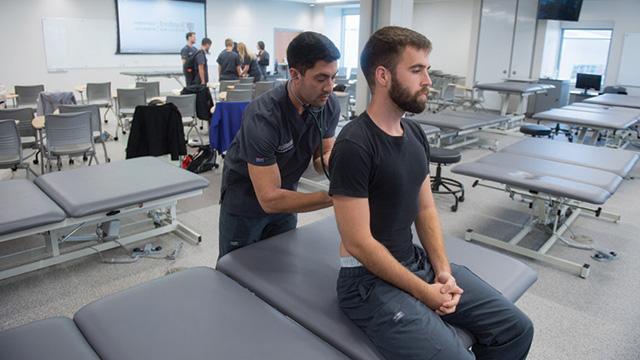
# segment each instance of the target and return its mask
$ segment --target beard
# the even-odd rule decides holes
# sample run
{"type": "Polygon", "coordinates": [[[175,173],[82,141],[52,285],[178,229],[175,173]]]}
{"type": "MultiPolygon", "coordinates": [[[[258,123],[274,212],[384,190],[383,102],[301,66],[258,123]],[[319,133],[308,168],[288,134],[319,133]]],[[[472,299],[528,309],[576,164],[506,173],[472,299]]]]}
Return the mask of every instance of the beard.
{"type": "Polygon", "coordinates": [[[396,77],[392,75],[392,82],[389,95],[392,101],[403,111],[416,114],[421,113],[425,110],[427,102],[419,99],[420,96],[428,93],[428,89],[424,88],[413,94],[406,87],[402,87],[396,77]]]}

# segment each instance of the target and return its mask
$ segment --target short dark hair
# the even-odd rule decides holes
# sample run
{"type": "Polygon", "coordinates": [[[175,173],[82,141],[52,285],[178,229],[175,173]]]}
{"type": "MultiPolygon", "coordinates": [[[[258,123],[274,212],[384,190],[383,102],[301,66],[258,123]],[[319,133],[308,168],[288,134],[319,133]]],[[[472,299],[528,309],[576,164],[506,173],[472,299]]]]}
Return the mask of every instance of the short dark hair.
{"type": "Polygon", "coordinates": [[[188,32],[187,31],[186,36],[187,41],[189,38],[190,37],[193,35],[195,35],[195,32],[188,32]]]}
{"type": "Polygon", "coordinates": [[[201,43],[203,46],[206,45],[211,45],[212,43],[211,39],[210,39],[206,37],[202,39],[201,43]]]}
{"type": "Polygon", "coordinates": [[[258,43],[257,44],[260,50],[264,50],[265,49],[265,45],[263,41],[258,41],[258,43]]]}
{"type": "Polygon", "coordinates": [[[360,57],[360,65],[369,86],[372,90],[375,83],[375,71],[378,66],[383,66],[393,73],[405,48],[409,46],[417,49],[430,51],[432,47],[431,41],[421,34],[410,29],[394,26],[388,26],[380,29],[373,33],[365,45],[360,57]]]}
{"type": "Polygon", "coordinates": [[[307,70],[314,67],[317,61],[333,62],[340,58],[340,52],[329,38],[319,33],[308,31],[299,34],[291,41],[287,48],[286,54],[289,67],[297,69],[303,75],[307,70]]]}

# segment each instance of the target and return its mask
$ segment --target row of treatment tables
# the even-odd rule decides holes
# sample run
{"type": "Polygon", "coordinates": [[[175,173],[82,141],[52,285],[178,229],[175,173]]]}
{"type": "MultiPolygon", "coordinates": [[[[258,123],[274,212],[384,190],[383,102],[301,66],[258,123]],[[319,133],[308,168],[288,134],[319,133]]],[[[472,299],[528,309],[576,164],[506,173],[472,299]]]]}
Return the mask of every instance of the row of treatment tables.
{"type": "MultiPolygon", "coordinates": [[[[616,148],[626,148],[632,141],[640,139],[640,132],[637,124],[640,117],[640,97],[615,94],[606,94],[590,98],[581,103],[574,103],[570,105],[534,114],[533,118],[540,123],[565,124],[577,130],[577,142],[594,145],[602,138],[606,146],[616,148]]],[[[508,115],[505,113],[509,95],[520,95],[520,104],[528,96],[546,91],[551,85],[509,81],[507,82],[475,85],[477,89],[497,91],[503,96],[503,108],[500,115],[485,112],[455,111],[447,110],[436,113],[426,112],[407,116],[421,124],[432,144],[437,146],[451,149],[469,145],[479,141],[473,134],[479,131],[503,132],[514,123],[524,118],[520,113],[508,115]]]]}
{"type": "MultiPolygon", "coordinates": [[[[338,231],[333,217],[320,221],[227,254],[218,262],[217,270],[202,267],[187,269],[106,297],[84,306],[71,318],[54,317],[0,332],[0,359],[179,359],[219,358],[224,359],[383,359],[371,342],[339,309],[335,287],[339,266],[338,231]]],[[[0,205],[0,242],[43,233],[49,245],[50,258],[1,272],[4,278],[169,232],[191,240],[197,245],[201,237],[176,219],[176,201],[201,194],[208,184],[206,179],[155,158],[144,157],[42,175],[34,183],[24,180],[0,181],[0,195],[4,201],[0,205]],[[95,227],[98,238],[89,248],[67,252],[58,246],[68,241],[80,227],[95,227]],[[124,231],[125,218],[135,215],[149,215],[150,229],[141,225],[134,230],[124,231]],[[113,228],[121,228],[125,236],[120,237],[113,228]]],[[[450,260],[468,267],[512,301],[516,301],[537,279],[536,273],[518,260],[448,235],[446,242],[450,260]]],[[[473,335],[457,329],[468,346],[474,342],[473,335]]]]}
{"type": "MultiPolygon", "coordinates": [[[[638,133],[637,126],[640,119],[640,97],[615,94],[605,94],[589,99],[584,103],[579,103],[535,114],[534,120],[565,124],[578,129],[577,144],[545,139],[528,138],[475,161],[460,164],[453,167],[452,172],[478,179],[472,186],[481,186],[506,192],[510,198],[522,200],[529,207],[529,218],[517,233],[509,239],[498,239],[470,229],[465,234],[465,240],[479,242],[556,266],[585,278],[589,275],[591,266],[587,263],[577,263],[547,254],[553,245],[559,241],[570,247],[594,251],[593,258],[600,261],[616,259],[618,253],[613,250],[600,248],[596,245],[578,243],[564,234],[581,214],[617,222],[621,216],[603,211],[603,206],[629,175],[639,158],[638,152],[623,150],[638,133]],[[520,245],[523,239],[536,229],[541,229],[549,234],[545,242],[535,250],[520,245]],[[604,137],[604,147],[594,147],[599,137],[604,137]]],[[[509,117],[485,113],[447,110],[435,114],[426,112],[408,117],[420,123],[433,145],[451,148],[462,146],[475,142],[478,138],[467,138],[474,132],[492,130],[509,122],[509,117]]],[[[496,91],[511,84],[507,82],[487,87],[496,91]]],[[[512,83],[520,89],[527,83],[512,83]]]]}
{"type": "Polygon", "coordinates": [[[473,133],[480,131],[505,130],[510,128],[515,123],[521,122],[524,118],[524,108],[528,97],[537,94],[546,93],[553,85],[533,83],[524,81],[506,81],[495,83],[481,83],[474,86],[477,90],[498,92],[501,97],[501,107],[499,115],[485,112],[457,111],[447,110],[435,113],[427,112],[411,115],[411,118],[420,123],[433,145],[450,149],[466,146],[477,142],[478,138],[472,136],[473,133]],[[507,114],[510,97],[518,97],[517,111],[513,114],[507,114]]]}
{"type": "Polygon", "coordinates": [[[587,99],[583,102],[573,104],[559,108],[537,113],[532,117],[537,121],[566,124],[579,130],[577,142],[594,145],[602,138],[605,146],[616,148],[625,148],[633,141],[640,137],[637,124],[640,119],[640,97],[615,94],[604,94],[599,96],[587,99]],[[590,136],[586,135],[590,132],[590,136]]]}

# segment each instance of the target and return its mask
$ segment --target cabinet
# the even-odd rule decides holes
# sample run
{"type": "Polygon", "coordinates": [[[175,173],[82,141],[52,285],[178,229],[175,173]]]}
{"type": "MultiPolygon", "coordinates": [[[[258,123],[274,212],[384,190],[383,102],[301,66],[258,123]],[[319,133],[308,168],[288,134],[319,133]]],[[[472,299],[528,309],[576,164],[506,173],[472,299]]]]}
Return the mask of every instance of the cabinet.
{"type": "Polygon", "coordinates": [[[596,92],[588,92],[585,94],[583,90],[575,90],[570,92],[569,104],[570,103],[581,102],[589,98],[594,97],[600,95],[596,92]]]}
{"type": "MultiPolygon", "coordinates": [[[[482,3],[474,83],[485,83],[498,82],[511,78],[521,79],[530,77],[536,29],[537,0],[483,0],[482,3]]],[[[494,92],[484,92],[485,108],[498,110],[500,106],[500,96],[494,92]]]]}
{"type": "Polygon", "coordinates": [[[550,89],[544,94],[538,94],[530,98],[527,114],[533,114],[551,109],[565,106],[569,104],[569,95],[571,84],[569,80],[545,79],[540,79],[537,83],[554,85],[555,89],[550,89]]]}

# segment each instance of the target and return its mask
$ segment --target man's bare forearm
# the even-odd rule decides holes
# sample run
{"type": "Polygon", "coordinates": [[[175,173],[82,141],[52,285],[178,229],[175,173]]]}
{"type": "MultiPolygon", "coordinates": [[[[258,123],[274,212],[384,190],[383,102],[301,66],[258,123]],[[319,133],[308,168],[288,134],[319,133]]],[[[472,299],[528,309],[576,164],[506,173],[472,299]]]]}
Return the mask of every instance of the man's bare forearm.
{"type": "Polygon", "coordinates": [[[330,156],[330,152],[325,152],[325,153],[322,157],[318,157],[314,159],[314,161],[313,165],[315,170],[320,174],[324,174],[322,164],[324,161],[324,165],[326,169],[329,169],[329,165],[328,163],[330,156]]]}
{"type": "Polygon", "coordinates": [[[201,65],[198,65],[200,81],[201,81],[201,84],[206,84],[205,77],[206,74],[205,73],[204,65],[200,64],[201,65]]]}
{"type": "Polygon", "coordinates": [[[450,265],[446,253],[439,216],[435,207],[433,206],[424,209],[418,213],[415,223],[419,238],[428,255],[430,264],[431,264],[436,274],[443,272],[451,272],[450,265]]]}
{"type": "Polygon", "coordinates": [[[326,192],[303,193],[284,189],[277,189],[268,199],[263,199],[260,203],[264,211],[268,213],[298,213],[314,211],[332,206],[332,202],[331,199],[326,192]]]}

